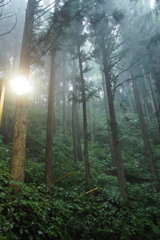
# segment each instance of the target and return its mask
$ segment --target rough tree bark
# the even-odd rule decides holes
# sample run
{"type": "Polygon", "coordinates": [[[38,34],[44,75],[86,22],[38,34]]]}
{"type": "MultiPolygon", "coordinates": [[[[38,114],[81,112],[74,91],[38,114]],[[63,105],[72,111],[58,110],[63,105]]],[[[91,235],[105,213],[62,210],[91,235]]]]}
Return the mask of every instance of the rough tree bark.
{"type": "Polygon", "coordinates": [[[62,76],[63,80],[63,133],[65,136],[66,132],[66,84],[65,73],[65,69],[66,61],[65,56],[63,56],[62,67],[63,69],[62,70],[63,78],[62,76]]]}
{"type": "Polygon", "coordinates": [[[124,87],[124,91],[125,91],[127,96],[130,108],[133,114],[134,112],[135,114],[134,108],[132,103],[131,98],[128,87],[128,83],[126,83],[124,87]]]}
{"type": "Polygon", "coordinates": [[[141,128],[142,139],[143,139],[145,155],[148,162],[148,165],[151,173],[154,179],[158,184],[159,180],[158,175],[156,168],[154,160],[152,155],[151,148],[147,132],[145,121],[144,119],[142,107],[139,94],[136,80],[134,80],[132,81],[133,89],[135,98],[136,106],[139,120],[140,130],[141,128]]]}
{"type": "Polygon", "coordinates": [[[124,202],[126,205],[128,202],[128,196],[127,192],[125,176],[124,171],[121,154],[119,139],[117,125],[116,119],[114,106],[112,92],[111,81],[109,73],[109,70],[106,57],[106,53],[104,39],[104,35],[102,30],[101,33],[101,38],[99,46],[100,47],[102,59],[104,76],[105,80],[106,89],[107,101],[108,123],[109,129],[110,129],[109,134],[110,132],[111,150],[113,164],[116,168],[117,169],[117,173],[120,191],[124,202]]]}
{"type": "Polygon", "coordinates": [[[93,120],[92,107],[92,105],[90,101],[89,103],[89,112],[88,110],[89,114],[89,119],[90,125],[89,123],[90,129],[90,138],[93,143],[94,141],[94,133],[93,120]]]}
{"type": "Polygon", "coordinates": [[[72,132],[73,148],[73,152],[74,158],[76,162],[81,161],[83,160],[82,153],[80,137],[80,128],[79,121],[78,108],[78,104],[75,99],[77,95],[77,89],[75,80],[76,76],[75,71],[76,71],[75,60],[73,60],[73,83],[72,81],[73,87],[72,104],[72,132]]]}
{"type": "MultiPolygon", "coordinates": [[[[17,99],[16,105],[15,122],[13,136],[12,154],[11,158],[10,167],[10,173],[14,181],[24,182],[24,178],[25,176],[24,172],[25,168],[25,156],[26,134],[26,124],[27,102],[27,97],[25,96],[18,96],[17,99]]],[[[23,36],[20,59],[19,68],[19,73],[27,78],[29,77],[29,73],[31,56],[31,44],[33,31],[34,13],[35,15],[36,0],[29,0],[27,6],[23,36]]],[[[18,186],[14,185],[14,191],[18,190],[18,186]]]]}
{"type": "Polygon", "coordinates": [[[145,77],[147,83],[145,84],[147,85],[150,98],[152,108],[153,112],[154,116],[155,115],[158,128],[159,132],[160,130],[160,114],[159,114],[155,98],[154,93],[154,92],[151,80],[151,76],[149,74],[148,78],[145,77]]]}
{"type": "Polygon", "coordinates": [[[0,80],[0,127],[1,125],[2,119],[3,107],[4,101],[5,89],[5,85],[4,80],[0,80]]]}
{"type": "Polygon", "coordinates": [[[52,157],[53,139],[54,121],[54,98],[55,80],[55,53],[52,53],[51,60],[51,64],[50,77],[48,93],[48,104],[47,123],[47,127],[46,140],[46,144],[45,163],[45,184],[48,186],[50,186],[53,180],[53,164],[52,157]]]}
{"type": "MultiPolygon", "coordinates": [[[[48,104],[47,119],[46,128],[47,126],[46,138],[46,142],[45,161],[45,183],[49,188],[53,182],[53,161],[52,157],[53,149],[53,131],[55,130],[54,125],[55,127],[54,109],[55,103],[55,96],[54,98],[55,90],[55,83],[56,85],[55,76],[55,61],[57,49],[57,47],[53,47],[51,51],[51,58],[50,77],[48,91],[48,104]]],[[[59,0],[55,0],[55,13],[56,13],[58,6],[59,0]]],[[[55,20],[54,18],[53,21],[55,20]]]]}
{"type": "Polygon", "coordinates": [[[78,56],[79,67],[81,83],[82,98],[82,102],[83,120],[83,127],[84,145],[84,161],[85,167],[86,183],[87,189],[90,189],[91,187],[90,170],[89,162],[88,147],[88,138],[87,121],[87,112],[86,99],[85,86],[85,82],[83,74],[83,69],[81,56],[80,45],[78,42],[77,46],[77,50],[78,56]]]}

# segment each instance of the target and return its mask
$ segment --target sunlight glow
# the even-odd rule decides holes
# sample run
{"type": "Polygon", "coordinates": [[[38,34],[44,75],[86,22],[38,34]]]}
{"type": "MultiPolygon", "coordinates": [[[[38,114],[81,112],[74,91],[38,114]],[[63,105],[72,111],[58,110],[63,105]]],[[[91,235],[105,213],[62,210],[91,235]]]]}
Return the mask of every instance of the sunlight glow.
{"type": "Polygon", "coordinates": [[[150,7],[153,8],[154,8],[155,4],[155,0],[150,0],[150,7]]]}
{"type": "Polygon", "coordinates": [[[10,84],[14,92],[18,95],[22,95],[28,93],[31,89],[31,87],[28,81],[25,77],[21,76],[16,78],[12,80],[11,80],[10,84]]]}

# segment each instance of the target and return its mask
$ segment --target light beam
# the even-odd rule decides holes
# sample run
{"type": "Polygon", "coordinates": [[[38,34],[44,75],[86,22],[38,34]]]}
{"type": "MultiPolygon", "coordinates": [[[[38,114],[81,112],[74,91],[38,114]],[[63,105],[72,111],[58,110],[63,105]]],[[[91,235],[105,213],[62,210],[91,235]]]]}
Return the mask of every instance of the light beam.
{"type": "Polygon", "coordinates": [[[18,95],[23,95],[28,93],[31,89],[31,87],[29,82],[24,76],[20,76],[16,78],[12,80],[11,80],[10,84],[12,88],[13,91],[18,95]]]}

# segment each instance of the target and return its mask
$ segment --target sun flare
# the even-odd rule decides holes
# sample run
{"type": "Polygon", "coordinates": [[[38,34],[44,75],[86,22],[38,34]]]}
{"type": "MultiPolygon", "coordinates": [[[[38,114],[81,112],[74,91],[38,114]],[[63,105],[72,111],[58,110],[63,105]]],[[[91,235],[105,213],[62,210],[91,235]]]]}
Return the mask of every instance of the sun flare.
{"type": "Polygon", "coordinates": [[[153,8],[154,8],[155,4],[155,0],[150,0],[150,7],[153,8]]]}
{"type": "Polygon", "coordinates": [[[10,85],[11,85],[13,91],[18,95],[22,95],[28,93],[31,89],[30,83],[28,81],[25,77],[21,76],[19,77],[18,77],[12,80],[11,81],[10,85]]]}

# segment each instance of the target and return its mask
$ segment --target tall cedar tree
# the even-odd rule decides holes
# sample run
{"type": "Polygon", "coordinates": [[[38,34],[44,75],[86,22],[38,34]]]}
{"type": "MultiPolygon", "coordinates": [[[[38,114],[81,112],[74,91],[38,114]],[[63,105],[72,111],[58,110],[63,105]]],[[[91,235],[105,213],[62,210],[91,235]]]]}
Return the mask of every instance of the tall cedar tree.
{"type": "MultiPolygon", "coordinates": [[[[81,98],[82,103],[83,121],[83,131],[84,149],[84,162],[85,168],[86,186],[88,191],[91,187],[91,183],[90,168],[89,162],[88,145],[88,138],[87,119],[87,108],[86,89],[86,85],[84,77],[84,71],[83,67],[84,59],[87,57],[84,51],[81,49],[86,40],[86,35],[87,34],[83,33],[84,29],[83,22],[83,18],[82,11],[77,17],[75,21],[75,29],[77,34],[76,39],[77,37],[76,45],[77,55],[79,66],[80,79],[81,87],[81,94],[82,100],[81,98]]],[[[78,6],[80,7],[82,8],[82,6],[78,6]]]]}
{"type": "MultiPolygon", "coordinates": [[[[51,58],[50,77],[49,81],[48,98],[48,103],[47,122],[46,142],[45,162],[45,184],[48,186],[50,186],[53,181],[53,153],[53,141],[54,121],[54,103],[55,83],[55,77],[56,53],[57,49],[56,47],[52,47],[51,54],[51,58]]],[[[58,6],[59,0],[56,0],[55,3],[55,9],[54,14],[52,18],[52,24],[56,24],[56,17],[58,6]]]]}
{"type": "Polygon", "coordinates": [[[137,84],[136,80],[133,80],[132,82],[134,95],[135,97],[136,106],[139,120],[140,130],[141,128],[142,139],[143,139],[145,155],[148,161],[148,165],[151,173],[154,179],[158,184],[159,182],[159,180],[157,171],[153,157],[150,144],[149,139],[147,132],[146,126],[144,118],[143,109],[142,111],[142,106],[140,98],[137,84]]]}
{"type": "MultiPolygon", "coordinates": [[[[22,182],[24,182],[25,174],[25,156],[26,134],[26,124],[27,102],[27,97],[25,96],[18,96],[17,99],[16,105],[15,122],[13,136],[12,154],[11,158],[10,167],[10,173],[12,177],[15,181],[22,182]]],[[[19,68],[19,73],[27,78],[29,77],[30,64],[31,60],[31,44],[32,40],[33,28],[34,17],[37,1],[35,0],[29,0],[27,6],[23,36],[20,59],[19,68]]],[[[16,190],[17,186],[14,186],[15,190],[16,190]]]]}
{"type": "Polygon", "coordinates": [[[98,16],[96,13],[96,9],[92,8],[91,21],[95,36],[96,42],[96,46],[98,49],[97,51],[100,53],[99,58],[101,59],[100,62],[102,61],[103,70],[106,90],[107,110],[107,118],[109,130],[110,140],[110,144],[113,164],[117,171],[118,180],[119,184],[120,191],[124,202],[126,205],[128,202],[128,196],[127,192],[125,176],[124,171],[122,159],[119,138],[115,112],[112,91],[112,84],[111,86],[112,77],[111,72],[112,74],[112,65],[114,66],[112,53],[114,50],[113,45],[115,48],[116,42],[115,38],[116,39],[115,35],[112,35],[112,23],[106,16],[108,15],[102,10],[107,8],[106,7],[105,2],[101,4],[97,2],[94,6],[95,6],[99,5],[99,9],[101,9],[101,13],[100,11],[98,16]],[[110,34],[109,36],[107,35],[110,34]]]}

